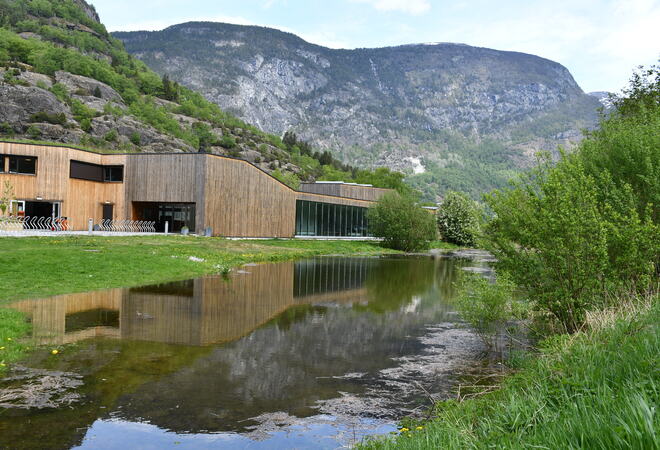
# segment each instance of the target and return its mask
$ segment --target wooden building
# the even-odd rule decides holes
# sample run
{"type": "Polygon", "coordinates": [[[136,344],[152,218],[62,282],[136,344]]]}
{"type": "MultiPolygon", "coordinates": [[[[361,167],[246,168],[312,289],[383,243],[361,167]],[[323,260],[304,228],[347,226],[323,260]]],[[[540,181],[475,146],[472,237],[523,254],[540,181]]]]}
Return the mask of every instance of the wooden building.
{"type": "Polygon", "coordinates": [[[305,183],[300,191],[295,191],[247,161],[203,153],[133,154],[101,154],[65,147],[0,142],[0,190],[8,180],[14,191],[11,212],[16,215],[47,217],[65,217],[70,230],[87,230],[89,218],[96,224],[104,220],[147,220],[156,222],[157,231],[164,231],[166,221],[171,231],[176,232],[186,225],[192,232],[201,233],[209,227],[213,235],[233,237],[360,236],[368,235],[366,209],[388,190],[368,186],[341,183],[305,183]]]}

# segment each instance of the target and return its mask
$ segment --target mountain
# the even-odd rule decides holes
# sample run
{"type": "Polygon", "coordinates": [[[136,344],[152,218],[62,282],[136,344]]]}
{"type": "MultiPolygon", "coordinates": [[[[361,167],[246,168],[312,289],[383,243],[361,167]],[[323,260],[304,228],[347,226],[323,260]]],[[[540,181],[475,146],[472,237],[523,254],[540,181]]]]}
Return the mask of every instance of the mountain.
{"type": "Polygon", "coordinates": [[[588,95],[595,97],[606,111],[613,108],[612,93],[605,91],[596,91],[592,92],[589,92],[588,95]]]}
{"type": "Polygon", "coordinates": [[[269,134],[221,109],[198,93],[155,73],[139,60],[127,53],[122,43],[107,32],[93,7],[82,0],[0,0],[0,139],[57,142],[108,151],[137,152],[195,152],[202,151],[245,159],[294,187],[302,180],[310,180],[329,175],[351,181],[374,184],[383,187],[400,187],[402,176],[388,171],[375,173],[350,167],[333,158],[328,152],[315,151],[311,146],[290,134],[285,142],[278,136],[269,134]]]}
{"type": "Polygon", "coordinates": [[[555,62],[532,55],[446,43],[411,45],[371,49],[335,50],[308,43],[294,35],[269,28],[202,22],[189,22],[154,32],[121,32],[112,34],[123,41],[126,49],[156,71],[198,91],[224,109],[272,133],[280,135],[289,130],[349,163],[404,169],[418,174],[409,179],[424,190],[429,198],[449,188],[478,192],[501,184],[517,170],[532,165],[537,150],[555,150],[558,144],[569,147],[581,139],[581,129],[593,126],[597,120],[598,99],[584,93],[566,68],[555,62]]]}

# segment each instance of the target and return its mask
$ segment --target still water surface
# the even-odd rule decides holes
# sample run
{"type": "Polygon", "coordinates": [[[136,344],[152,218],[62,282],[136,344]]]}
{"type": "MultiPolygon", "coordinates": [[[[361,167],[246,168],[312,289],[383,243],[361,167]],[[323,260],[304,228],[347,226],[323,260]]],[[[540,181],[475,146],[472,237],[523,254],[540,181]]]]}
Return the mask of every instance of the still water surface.
{"type": "Polygon", "coordinates": [[[216,276],[154,286],[108,290],[17,302],[12,306],[30,315],[35,341],[44,346],[0,382],[0,392],[23,393],[12,400],[14,406],[0,411],[0,447],[23,448],[333,448],[348,446],[367,435],[394,432],[397,418],[420,411],[429,406],[428,392],[440,397],[448,395],[454,375],[477,360],[482,349],[477,338],[459,322],[451,303],[457,271],[472,263],[463,259],[434,257],[320,258],[292,262],[246,266],[227,277],[216,276]],[[49,352],[59,347],[58,356],[49,352]]]}

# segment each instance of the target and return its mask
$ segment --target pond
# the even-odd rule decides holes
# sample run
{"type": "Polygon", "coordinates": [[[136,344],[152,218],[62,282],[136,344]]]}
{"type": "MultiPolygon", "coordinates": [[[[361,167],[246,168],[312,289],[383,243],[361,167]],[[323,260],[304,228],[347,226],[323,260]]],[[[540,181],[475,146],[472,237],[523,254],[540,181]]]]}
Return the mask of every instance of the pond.
{"type": "Polygon", "coordinates": [[[274,264],[247,265],[225,277],[213,276],[181,282],[134,288],[115,289],[16,302],[11,306],[28,314],[33,326],[33,340],[41,346],[27,360],[13,368],[0,383],[0,447],[23,448],[334,448],[351,445],[365,436],[396,431],[396,421],[406,415],[425,412],[433,399],[447,397],[458,373],[477,362],[483,349],[480,340],[461,323],[451,304],[457,272],[475,263],[464,258],[420,256],[416,257],[324,257],[274,264]]]}

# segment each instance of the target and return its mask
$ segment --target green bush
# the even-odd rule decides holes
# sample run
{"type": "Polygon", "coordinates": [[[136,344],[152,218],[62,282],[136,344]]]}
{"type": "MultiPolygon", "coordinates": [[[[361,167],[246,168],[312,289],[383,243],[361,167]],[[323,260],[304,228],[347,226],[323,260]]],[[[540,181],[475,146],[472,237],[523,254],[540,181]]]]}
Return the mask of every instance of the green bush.
{"type": "Polygon", "coordinates": [[[137,132],[133,132],[130,137],[130,141],[135,145],[137,146],[141,145],[141,135],[137,132]]]}
{"type": "Polygon", "coordinates": [[[385,195],[373,206],[369,209],[368,216],[370,229],[374,236],[383,238],[383,243],[386,247],[409,252],[427,249],[432,241],[436,239],[437,234],[433,216],[423,209],[410,197],[393,192],[385,195]]]}
{"type": "Polygon", "coordinates": [[[480,212],[476,203],[464,193],[450,191],[446,195],[438,210],[437,217],[438,228],[442,240],[462,246],[475,246],[477,238],[480,232],[480,212]]]}
{"type": "Polygon", "coordinates": [[[36,138],[40,136],[41,136],[42,133],[38,126],[32,125],[30,125],[26,131],[26,134],[32,138],[36,138]]]}
{"type": "Polygon", "coordinates": [[[67,123],[66,117],[64,113],[50,113],[41,111],[31,115],[31,122],[43,122],[47,123],[63,125],[67,123]]]}
{"type": "Polygon", "coordinates": [[[16,133],[15,132],[12,126],[7,122],[4,122],[0,123],[0,134],[12,136],[16,133]]]}
{"type": "Polygon", "coordinates": [[[236,141],[233,137],[228,135],[224,135],[219,141],[219,145],[227,149],[231,149],[235,147],[237,145],[236,141]]]}
{"type": "Polygon", "coordinates": [[[293,189],[297,190],[300,186],[300,180],[296,174],[291,172],[284,173],[278,168],[271,173],[272,176],[293,189]]]}
{"type": "Polygon", "coordinates": [[[568,331],[575,331],[582,325],[588,310],[604,306],[608,298],[614,298],[622,292],[640,293],[652,288],[660,269],[660,228],[657,203],[660,199],[660,136],[657,131],[660,126],[660,73],[656,70],[648,71],[651,80],[644,81],[634,78],[627,98],[619,100],[622,109],[601,120],[600,129],[588,135],[574,154],[562,157],[556,167],[552,167],[546,158],[529,176],[518,181],[509,190],[496,192],[486,199],[495,217],[488,225],[486,233],[489,248],[517,284],[526,289],[540,311],[550,314],[568,331]]]}
{"type": "Polygon", "coordinates": [[[461,275],[456,300],[457,306],[462,318],[471,325],[488,346],[493,346],[497,335],[504,330],[507,323],[512,320],[524,318],[526,309],[522,302],[515,298],[515,284],[504,274],[498,274],[495,283],[480,275],[467,273],[461,275]]]}
{"type": "Polygon", "coordinates": [[[118,139],[118,131],[115,129],[113,129],[109,131],[104,135],[104,140],[108,141],[109,142],[116,142],[118,139]]]}
{"type": "Polygon", "coordinates": [[[80,121],[80,127],[83,131],[88,132],[92,129],[91,119],[87,118],[85,118],[80,121]]]}

